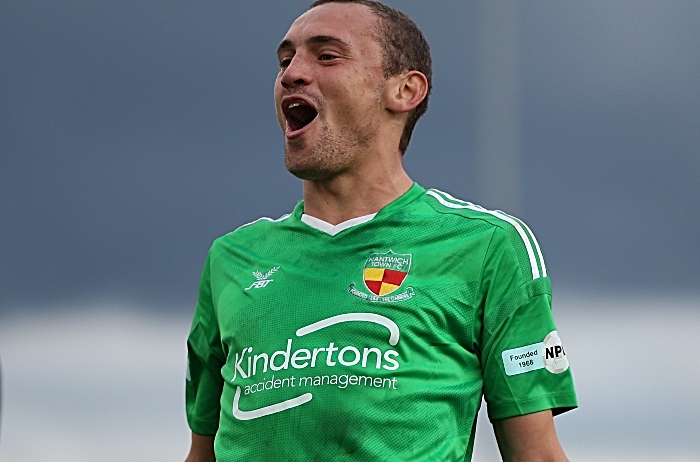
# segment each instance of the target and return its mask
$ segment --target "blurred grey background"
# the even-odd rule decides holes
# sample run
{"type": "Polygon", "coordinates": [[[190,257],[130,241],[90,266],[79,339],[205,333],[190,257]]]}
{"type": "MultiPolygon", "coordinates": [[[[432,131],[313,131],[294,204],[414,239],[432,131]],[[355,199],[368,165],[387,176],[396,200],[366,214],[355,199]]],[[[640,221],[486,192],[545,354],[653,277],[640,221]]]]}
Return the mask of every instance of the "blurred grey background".
{"type": "MultiPolygon", "coordinates": [[[[0,1],[0,356],[3,362],[3,409],[0,450],[3,460],[91,460],[170,460],[185,451],[187,434],[181,395],[188,317],[196,300],[199,274],[211,240],[262,215],[276,217],[288,212],[301,197],[301,184],[283,169],[282,137],[273,114],[272,87],[277,70],[275,49],[292,21],[309,6],[309,0],[180,2],[176,1],[0,1]],[[169,420],[157,438],[137,438],[160,427],[148,419],[169,420]],[[103,415],[109,409],[126,411],[130,402],[139,417],[103,415]],[[114,443],[116,433],[134,442],[134,447],[114,443]],[[37,431],[48,443],[35,446],[37,431]]],[[[555,312],[563,338],[580,349],[568,347],[581,397],[582,409],[559,418],[562,437],[582,460],[636,460],[700,460],[700,447],[693,437],[699,427],[700,401],[688,387],[700,388],[697,360],[657,352],[679,345],[691,352],[700,326],[700,1],[450,1],[388,0],[419,23],[432,47],[435,86],[429,111],[419,123],[405,158],[406,170],[421,185],[445,190],[457,197],[519,215],[532,228],[544,250],[555,291],[555,312]]],[[[491,445],[479,443],[480,458],[495,457],[491,445]]]]}

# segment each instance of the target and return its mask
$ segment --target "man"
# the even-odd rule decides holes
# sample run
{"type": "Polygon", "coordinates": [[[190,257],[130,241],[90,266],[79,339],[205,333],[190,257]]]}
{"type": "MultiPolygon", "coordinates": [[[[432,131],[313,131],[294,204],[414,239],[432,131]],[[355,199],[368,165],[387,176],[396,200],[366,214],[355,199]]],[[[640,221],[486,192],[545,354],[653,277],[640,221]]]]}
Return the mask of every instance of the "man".
{"type": "Polygon", "coordinates": [[[280,68],[274,91],[277,115],[285,140],[285,160],[288,170],[303,180],[303,200],[291,214],[276,220],[260,219],[214,241],[205,264],[197,307],[188,343],[187,416],[193,434],[189,461],[381,461],[462,461],[471,459],[476,419],[483,391],[503,460],[566,461],[554,430],[552,415],[577,406],[567,360],[550,313],[551,290],[540,248],[527,225],[503,213],[489,211],[436,190],[426,190],[411,181],[401,165],[416,120],[425,112],[431,85],[430,49],[418,28],[404,14],[372,0],[318,0],[294,22],[278,49],[280,68]]]}

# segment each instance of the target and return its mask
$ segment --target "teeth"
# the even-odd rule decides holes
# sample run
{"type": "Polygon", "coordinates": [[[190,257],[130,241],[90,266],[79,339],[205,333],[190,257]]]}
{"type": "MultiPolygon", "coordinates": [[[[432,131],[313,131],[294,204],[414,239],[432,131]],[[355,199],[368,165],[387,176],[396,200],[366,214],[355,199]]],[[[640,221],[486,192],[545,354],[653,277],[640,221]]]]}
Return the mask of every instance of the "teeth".
{"type": "Polygon", "coordinates": [[[288,110],[289,109],[295,108],[300,106],[302,105],[298,102],[294,102],[292,103],[288,106],[288,110]]]}

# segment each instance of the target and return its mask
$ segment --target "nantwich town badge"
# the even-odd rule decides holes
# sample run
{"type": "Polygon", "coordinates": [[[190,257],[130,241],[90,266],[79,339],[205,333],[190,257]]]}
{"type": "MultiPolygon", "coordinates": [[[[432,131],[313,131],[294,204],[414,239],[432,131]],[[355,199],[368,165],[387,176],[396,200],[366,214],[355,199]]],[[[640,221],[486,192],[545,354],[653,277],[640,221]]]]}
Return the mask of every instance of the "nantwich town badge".
{"type": "Polygon", "coordinates": [[[359,290],[354,282],[349,285],[348,292],[355,296],[373,302],[398,302],[412,298],[415,294],[412,287],[406,287],[403,291],[398,292],[410,271],[412,259],[412,254],[398,254],[390,250],[388,252],[371,254],[365,263],[363,271],[363,280],[366,288],[370,293],[359,290]]]}

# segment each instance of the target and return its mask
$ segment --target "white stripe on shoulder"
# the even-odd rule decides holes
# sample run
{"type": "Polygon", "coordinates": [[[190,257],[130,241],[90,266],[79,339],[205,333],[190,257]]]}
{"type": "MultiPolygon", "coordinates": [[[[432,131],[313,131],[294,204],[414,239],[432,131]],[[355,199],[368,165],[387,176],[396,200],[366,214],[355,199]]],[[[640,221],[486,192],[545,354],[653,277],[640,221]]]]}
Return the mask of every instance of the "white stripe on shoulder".
{"type": "Polygon", "coordinates": [[[538,255],[541,266],[542,277],[547,277],[547,272],[546,270],[544,258],[537,240],[536,239],[534,234],[531,230],[526,223],[516,217],[511,217],[516,220],[526,229],[534,244],[538,255]]]}
{"type": "Polygon", "coordinates": [[[279,222],[284,220],[291,216],[291,214],[286,214],[276,219],[274,219],[267,217],[262,217],[257,219],[253,221],[242,225],[230,232],[234,232],[245,227],[252,225],[260,221],[279,222]]]}
{"type": "MultiPolygon", "coordinates": [[[[529,239],[519,221],[499,211],[488,210],[478,205],[457,199],[447,193],[434,189],[430,189],[426,193],[435,198],[445,207],[456,209],[467,209],[482,212],[493,216],[507,222],[513,226],[521,237],[525,246],[531,267],[533,280],[541,277],[535,254],[529,239]]],[[[538,255],[542,264],[542,277],[547,276],[539,246],[532,233],[528,227],[528,231],[537,248],[538,255]]]]}

